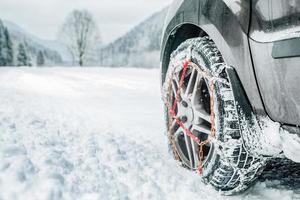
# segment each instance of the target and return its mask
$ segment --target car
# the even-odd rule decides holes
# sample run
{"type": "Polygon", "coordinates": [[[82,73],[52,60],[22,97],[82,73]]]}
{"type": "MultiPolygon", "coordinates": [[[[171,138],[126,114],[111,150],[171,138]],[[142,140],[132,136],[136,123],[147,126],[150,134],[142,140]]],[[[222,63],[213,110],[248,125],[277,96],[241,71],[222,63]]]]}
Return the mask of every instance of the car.
{"type": "Polygon", "coordinates": [[[300,1],[289,0],[175,0],[170,6],[166,19],[162,41],[161,60],[161,74],[162,96],[164,101],[166,125],[170,151],[180,165],[201,175],[203,182],[211,185],[226,196],[242,192],[251,186],[263,171],[270,160],[275,159],[288,159],[300,164],[300,22],[300,1]]]}

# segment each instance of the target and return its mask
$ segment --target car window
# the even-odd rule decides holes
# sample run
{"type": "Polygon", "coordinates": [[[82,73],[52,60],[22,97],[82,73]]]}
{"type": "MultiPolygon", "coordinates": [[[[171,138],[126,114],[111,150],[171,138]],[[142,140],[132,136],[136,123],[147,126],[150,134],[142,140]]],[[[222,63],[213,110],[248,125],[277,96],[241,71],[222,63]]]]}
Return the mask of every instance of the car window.
{"type": "Polygon", "coordinates": [[[280,40],[289,38],[300,37],[300,0],[258,0],[253,2],[253,11],[252,16],[255,22],[255,27],[251,27],[255,30],[251,33],[251,37],[258,40],[262,38],[266,39],[266,38],[270,41],[280,40]],[[265,37],[263,37],[262,33],[268,35],[265,37]]]}
{"type": "Polygon", "coordinates": [[[286,28],[297,26],[300,24],[300,1],[298,0],[258,0],[255,6],[255,9],[260,18],[261,22],[264,26],[263,27],[272,29],[270,31],[274,31],[286,28]]]}

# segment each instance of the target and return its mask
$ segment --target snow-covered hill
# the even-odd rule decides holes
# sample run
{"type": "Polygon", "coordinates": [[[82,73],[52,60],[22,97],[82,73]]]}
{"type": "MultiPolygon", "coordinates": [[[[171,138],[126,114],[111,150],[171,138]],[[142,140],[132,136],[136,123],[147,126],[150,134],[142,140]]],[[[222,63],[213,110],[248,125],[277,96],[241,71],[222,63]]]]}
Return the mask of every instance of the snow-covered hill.
{"type": "MultiPolygon", "coordinates": [[[[159,66],[160,45],[165,17],[167,13],[167,7],[161,11],[156,13],[141,23],[136,26],[130,31],[113,42],[104,46],[100,46],[95,54],[97,56],[90,61],[88,61],[89,65],[99,65],[111,67],[125,67],[154,68],[158,68],[159,66]]],[[[71,56],[66,47],[58,41],[43,40],[38,37],[31,34],[16,24],[10,21],[4,20],[4,25],[8,28],[11,35],[12,35],[14,43],[26,43],[32,57],[35,59],[39,50],[43,51],[48,61],[47,65],[68,65],[73,62],[71,56]]]]}
{"type": "Polygon", "coordinates": [[[159,67],[160,44],[165,17],[167,13],[167,7],[161,11],[154,14],[146,20],[139,24],[126,34],[118,39],[114,42],[104,47],[99,53],[100,64],[103,66],[110,66],[114,67],[118,66],[122,67],[127,66],[145,68],[155,68],[159,67]]]}
{"type": "Polygon", "coordinates": [[[209,186],[205,186],[200,180],[199,176],[180,167],[176,163],[168,153],[163,116],[162,103],[160,99],[159,70],[94,68],[0,68],[0,199],[5,200],[23,199],[38,200],[48,199],[55,200],[65,199],[102,200],[146,200],[150,199],[159,200],[171,200],[202,199],[213,200],[220,199],[249,200],[270,199],[291,200],[300,198],[300,189],[285,171],[293,168],[283,167],[279,170],[275,170],[275,174],[283,174],[282,178],[260,182],[241,196],[227,197],[222,197],[209,186]],[[290,180],[290,184],[282,184],[281,180],[290,180]]]}
{"type": "Polygon", "coordinates": [[[31,34],[16,24],[10,21],[4,20],[3,22],[4,26],[8,28],[9,32],[12,37],[13,42],[16,47],[19,43],[25,43],[34,63],[36,58],[39,51],[43,52],[45,57],[47,60],[47,65],[57,65],[62,64],[63,60],[62,53],[65,58],[67,54],[65,47],[59,43],[55,41],[49,41],[43,40],[36,36],[31,34]]]}

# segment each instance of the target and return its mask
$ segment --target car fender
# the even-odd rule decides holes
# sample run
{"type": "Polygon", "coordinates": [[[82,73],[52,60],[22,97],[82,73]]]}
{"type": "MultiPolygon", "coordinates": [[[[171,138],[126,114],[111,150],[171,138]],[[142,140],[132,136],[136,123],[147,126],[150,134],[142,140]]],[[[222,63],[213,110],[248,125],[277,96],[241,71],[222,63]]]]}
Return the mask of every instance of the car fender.
{"type": "MultiPolygon", "coordinates": [[[[170,54],[184,41],[189,38],[202,36],[203,33],[209,36],[215,43],[221,53],[227,64],[233,67],[237,73],[243,88],[245,90],[253,111],[264,116],[265,112],[261,99],[257,85],[252,62],[250,49],[249,47],[248,34],[250,15],[250,2],[243,0],[231,1],[235,4],[230,4],[230,1],[210,0],[196,1],[189,0],[182,2],[176,13],[174,11],[169,13],[167,22],[165,26],[165,31],[162,42],[161,66],[162,82],[168,67],[170,54]],[[183,34],[179,31],[185,26],[196,27],[201,31],[183,34]]],[[[176,8],[174,4],[170,8],[176,8]]]]}

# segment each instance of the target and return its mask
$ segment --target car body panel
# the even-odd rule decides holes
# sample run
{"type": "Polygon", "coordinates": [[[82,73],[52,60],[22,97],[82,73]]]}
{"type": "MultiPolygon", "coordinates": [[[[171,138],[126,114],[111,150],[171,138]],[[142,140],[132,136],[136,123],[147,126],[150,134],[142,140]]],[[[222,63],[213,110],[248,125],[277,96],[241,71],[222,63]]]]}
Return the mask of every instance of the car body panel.
{"type": "Polygon", "coordinates": [[[300,56],[300,50],[297,45],[292,45],[299,42],[300,20],[300,1],[292,0],[253,0],[252,18],[249,35],[254,67],[259,87],[266,111],[271,118],[275,121],[287,124],[300,125],[300,56]]]}
{"type": "MultiPolygon", "coordinates": [[[[249,101],[252,107],[255,112],[263,115],[265,112],[260,96],[253,69],[248,38],[248,30],[250,18],[250,1],[246,0],[228,0],[224,1],[220,0],[186,0],[184,1],[175,1],[171,6],[165,28],[162,44],[162,53],[161,57],[162,79],[163,81],[169,62],[170,51],[177,49],[175,48],[181,43],[176,41],[176,32],[185,24],[192,24],[198,27],[211,37],[216,44],[225,59],[227,64],[234,67],[241,81],[242,85],[248,96],[249,101]],[[177,13],[173,11],[177,9],[177,13]],[[180,3],[179,8],[177,3],[180,3]]],[[[184,35],[182,40],[190,38],[184,35]]],[[[199,34],[193,37],[199,37],[199,34]]]]}

